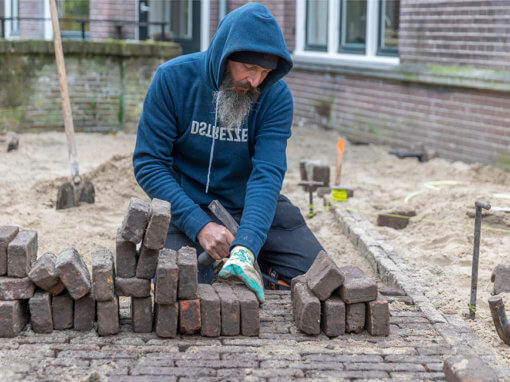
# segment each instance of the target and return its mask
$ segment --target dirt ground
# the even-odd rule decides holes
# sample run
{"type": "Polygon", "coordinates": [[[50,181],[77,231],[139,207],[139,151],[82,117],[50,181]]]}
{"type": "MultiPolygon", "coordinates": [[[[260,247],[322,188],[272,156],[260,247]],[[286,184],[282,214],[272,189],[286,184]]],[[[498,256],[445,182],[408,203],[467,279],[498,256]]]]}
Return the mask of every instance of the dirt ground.
{"type": "MultiPolygon", "coordinates": [[[[467,320],[473,247],[474,201],[479,200],[490,202],[493,206],[510,207],[510,174],[491,167],[447,161],[437,158],[425,163],[412,159],[399,159],[388,154],[389,147],[366,145],[353,145],[346,143],[341,183],[354,189],[354,198],[334,206],[359,212],[375,225],[377,213],[413,209],[417,215],[404,230],[378,227],[395,248],[417,271],[417,277],[433,287],[429,292],[441,312],[448,313],[461,313],[467,320]]],[[[92,251],[104,248],[114,250],[115,234],[121,222],[131,196],[147,198],[134,179],[131,161],[135,135],[77,134],[77,146],[82,172],[96,187],[96,201],[95,205],[83,204],[77,208],[55,211],[55,203],[58,186],[68,180],[69,171],[64,133],[21,134],[19,151],[9,153],[0,149],[0,225],[14,225],[39,231],[39,256],[48,251],[57,253],[73,245],[90,265],[92,251]]],[[[486,300],[492,293],[491,272],[497,264],[510,260],[510,214],[489,211],[483,219],[481,238],[477,320],[469,322],[476,333],[496,349],[509,366],[508,348],[496,335],[486,300]]],[[[296,125],[288,149],[288,171],[282,191],[307,214],[308,195],[298,187],[300,158],[320,160],[331,167],[331,176],[334,177],[337,133],[296,125]]],[[[361,258],[342,234],[332,214],[325,212],[317,199],[318,215],[307,221],[327,251],[341,264],[356,264],[374,277],[367,263],[361,258]]]]}

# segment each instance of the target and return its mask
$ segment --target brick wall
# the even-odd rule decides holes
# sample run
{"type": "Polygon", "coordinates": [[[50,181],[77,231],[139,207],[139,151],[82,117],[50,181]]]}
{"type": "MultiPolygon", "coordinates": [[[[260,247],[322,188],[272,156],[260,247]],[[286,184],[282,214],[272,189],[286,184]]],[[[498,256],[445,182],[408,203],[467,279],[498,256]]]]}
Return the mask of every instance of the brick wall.
{"type": "Polygon", "coordinates": [[[481,1],[459,0],[442,1],[432,0],[403,0],[401,4],[401,25],[399,46],[401,61],[405,63],[439,64],[446,65],[466,65],[485,68],[510,70],[510,1],[504,0],[493,0],[481,1]]]}
{"type": "Polygon", "coordinates": [[[431,85],[377,79],[358,76],[349,76],[302,70],[293,70],[286,78],[294,97],[295,107],[295,123],[315,124],[338,130],[342,135],[357,140],[389,144],[395,147],[409,147],[414,143],[421,142],[438,152],[441,157],[472,162],[491,163],[510,168],[510,131],[508,123],[510,119],[510,97],[508,93],[473,89],[431,85]]]}
{"type": "MultiPolygon", "coordinates": [[[[114,20],[137,21],[136,16],[138,0],[89,0],[90,18],[92,19],[107,20],[114,20]]],[[[94,22],[90,29],[90,38],[94,40],[110,38],[117,38],[117,34],[116,25],[121,25],[114,22],[108,22],[94,22]]],[[[134,39],[136,36],[136,26],[123,24],[122,27],[122,39],[134,39]]]]}
{"type": "MultiPolygon", "coordinates": [[[[22,38],[33,39],[39,39],[43,38],[44,34],[44,23],[41,21],[19,20],[19,27],[20,35],[22,38]]],[[[39,18],[44,16],[44,5],[43,1],[39,0],[23,0],[18,2],[19,4],[19,17],[37,17],[39,18]]]]}
{"type": "Polygon", "coordinates": [[[210,15],[209,20],[210,24],[209,33],[209,41],[211,40],[215,33],[217,29],[219,22],[219,0],[210,0],[210,15]]]}
{"type": "MultiPolygon", "coordinates": [[[[73,114],[74,126],[79,131],[111,131],[116,130],[135,131],[147,89],[157,67],[162,63],[180,54],[180,47],[172,43],[131,43],[64,41],[63,46],[66,59],[66,69],[73,114]]],[[[0,41],[0,121],[0,129],[21,130],[63,129],[63,122],[59,84],[51,41],[0,41]]]]}

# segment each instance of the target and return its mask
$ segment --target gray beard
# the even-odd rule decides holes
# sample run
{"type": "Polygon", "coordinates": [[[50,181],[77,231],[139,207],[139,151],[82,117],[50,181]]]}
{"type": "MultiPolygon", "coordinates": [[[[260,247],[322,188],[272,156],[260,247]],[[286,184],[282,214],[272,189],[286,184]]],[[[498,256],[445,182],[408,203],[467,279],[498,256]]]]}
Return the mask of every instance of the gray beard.
{"type": "Polygon", "coordinates": [[[241,127],[247,118],[253,104],[258,98],[261,92],[256,88],[251,88],[247,91],[236,91],[234,87],[236,85],[233,80],[229,72],[226,72],[224,79],[218,91],[214,93],[214,99],[216,103],[218,120],[220,121],[223,127],[236,129],[241,127]]]}

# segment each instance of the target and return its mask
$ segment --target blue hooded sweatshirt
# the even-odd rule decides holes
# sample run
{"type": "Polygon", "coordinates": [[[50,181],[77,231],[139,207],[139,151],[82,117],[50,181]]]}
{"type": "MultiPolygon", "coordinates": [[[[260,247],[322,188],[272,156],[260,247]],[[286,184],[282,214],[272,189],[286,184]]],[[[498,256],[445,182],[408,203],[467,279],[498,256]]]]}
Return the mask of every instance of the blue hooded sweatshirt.
{"type": "Polygon", "coordinates": [[[278,197],[286,170],[286,143],[291,134],[293,105],[291,93],[282,79],[292,68],[292,61],[279,26],[267,8],[258,3],[249,3],[225,15],[207,51],[178,57],[167,62],[159,67],[148,89],[139,123],[133,160],[135,176],[139,184],[150,197],[170,201],[172,208],[172,222],[195,242],[198,232],[212,220],[203,210],[213,199],[218,199],[230,213],[242,213],[239,230],[232,245],[242,245],[248,248],[257,256],[265,240],[274,215],[278,197]],[[277,68],[271,71],[259,88],[261,94],[243,125],[238,129],[226,129],[218,120],[213,95],[220,87],[229,55],[238,51],[250,51],[273,54],[279,57],[277,68]]]}

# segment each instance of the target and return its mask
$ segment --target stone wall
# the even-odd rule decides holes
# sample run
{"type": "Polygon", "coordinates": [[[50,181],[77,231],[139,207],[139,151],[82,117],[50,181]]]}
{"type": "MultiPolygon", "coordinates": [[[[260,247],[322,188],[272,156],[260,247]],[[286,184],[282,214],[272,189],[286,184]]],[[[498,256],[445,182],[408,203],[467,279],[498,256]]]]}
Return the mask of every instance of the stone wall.
{"type": "MultiPolygon", "coordinates": [[[[175,43],[130,43],[115,41],[96,42],[64,41],[63,46],[75,128],[78,131],[114,131],[118,130],[135,131],[147,89],[157,67],[164,62],[180,54],[182,49],[175,43]]],[[[8,130],[31,131],[50,129],[64,129],[58,78],[53,49],[53,41],[0,41],[0,128],[0,132],[8,130]]]]}

